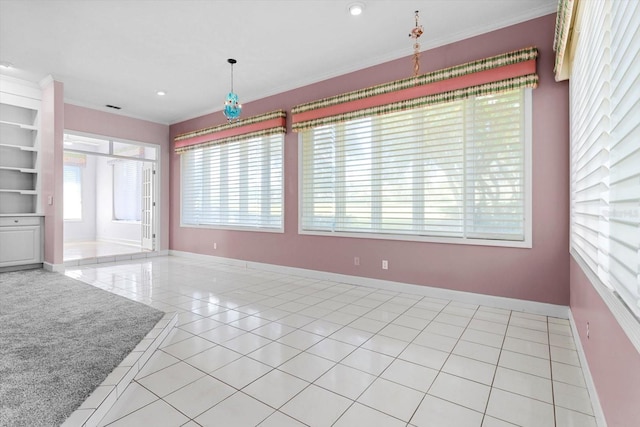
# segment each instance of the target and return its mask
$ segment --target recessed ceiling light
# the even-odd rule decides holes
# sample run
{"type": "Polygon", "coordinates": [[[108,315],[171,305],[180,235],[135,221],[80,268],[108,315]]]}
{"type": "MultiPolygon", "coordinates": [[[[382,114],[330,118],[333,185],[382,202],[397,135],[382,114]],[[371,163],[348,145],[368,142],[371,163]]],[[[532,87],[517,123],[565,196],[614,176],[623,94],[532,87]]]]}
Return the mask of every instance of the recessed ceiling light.
{"type": "Polygon", "coordinates": [[[160,90],[155,93],[159,96],[164,96],[167,94],[165,93],[167,92],[160,90]]]}
{"type": "Polygon", "coordinates": [[[362,14],[364,10],[364,4],[359,2],[357,2],[349,5],[348,9],[350,14],[353,16],[358,16],[362,14]]]}

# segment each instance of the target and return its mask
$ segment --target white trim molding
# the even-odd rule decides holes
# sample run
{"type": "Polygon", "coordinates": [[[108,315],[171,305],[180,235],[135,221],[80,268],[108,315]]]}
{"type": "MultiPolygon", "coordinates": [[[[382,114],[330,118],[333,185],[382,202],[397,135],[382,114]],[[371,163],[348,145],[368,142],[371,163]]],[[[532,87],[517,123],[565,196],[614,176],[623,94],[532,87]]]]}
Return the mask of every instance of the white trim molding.
{"type": "Polygon", "coordinates": [[[572,313],[570,311],[569,316],[570,324],[572,331],[576,348],[580,362],[586,385],[590,398],[595,419],[598,427],[607,427],[606,419],[605,419],[593,378],[590,371],[589,366],[580,337],[576,323],[572,313]]]}
{"type": "Polygon", "coordinates": [[[198,254],[182,251],[170,250],[168,255],[213,262],[229,265],[286,274],[296,275],[320,280],[324,280],[397,292],[405,292],[435,298],[447,299],[465,303],[481,305],[565,319],[569,319],[569,307],[567,306],[495,296],[420,285],[369,278],[322,271],[255,262],[215,256],[198,254]]]}

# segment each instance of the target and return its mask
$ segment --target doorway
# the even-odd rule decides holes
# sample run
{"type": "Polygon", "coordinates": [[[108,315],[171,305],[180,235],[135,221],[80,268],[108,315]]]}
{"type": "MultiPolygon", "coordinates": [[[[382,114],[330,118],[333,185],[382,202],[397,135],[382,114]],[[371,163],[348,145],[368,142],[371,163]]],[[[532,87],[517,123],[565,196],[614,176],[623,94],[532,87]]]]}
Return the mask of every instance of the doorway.
{"type": "Polygon", "coordinates": [[[64,133],[64,262],[136,254],[157,250],[157,221],[156,208],[157,192],[156,179],[159,152],[155,146],[139,143],[71,133],[64,133]]]}

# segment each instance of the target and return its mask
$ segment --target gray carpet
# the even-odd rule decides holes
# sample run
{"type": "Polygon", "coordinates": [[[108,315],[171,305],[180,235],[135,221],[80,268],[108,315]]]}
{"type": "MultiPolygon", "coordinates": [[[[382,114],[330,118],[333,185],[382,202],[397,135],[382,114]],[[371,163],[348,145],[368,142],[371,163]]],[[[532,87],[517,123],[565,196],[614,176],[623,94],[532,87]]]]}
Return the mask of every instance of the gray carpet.
{"type": "Polygon", "coordinates": [[[0,273],[0,426],[58,426],[64,421],[152,329],[164,313],[153,308],[110,293],[62,275],[41,270],[0,273]]]}

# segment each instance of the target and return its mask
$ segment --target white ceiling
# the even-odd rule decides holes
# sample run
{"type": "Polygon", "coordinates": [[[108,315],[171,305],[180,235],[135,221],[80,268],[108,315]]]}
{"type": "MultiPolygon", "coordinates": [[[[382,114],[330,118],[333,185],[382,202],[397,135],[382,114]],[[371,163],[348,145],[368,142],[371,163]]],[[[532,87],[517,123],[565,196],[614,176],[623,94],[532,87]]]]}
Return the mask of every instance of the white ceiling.
{"type": "Polygon", "coordinates": [[[425,33],[419,40],[424,50],[555,12],[558,0],[360,0],[365,6],[364,14],[354,17],[347,13],[352,0],[227,0],[0,0],[0,61],[13,63],[12,69],[0,68],[0,73],[37,82],[49,75],[64,83],[65,102],[112,112],[105,104],[121,106],[120,114],[168,124],[220,110],[230,86],[230,68],[226,58],[238,59],[234,69],[234,89],[244,103],[411,54],[413,41],[407,36],[414,24],[414,11],[419,10],[425,33]],[[164,97],[156,96],[158,89],[168,92],[164,97]]]}

